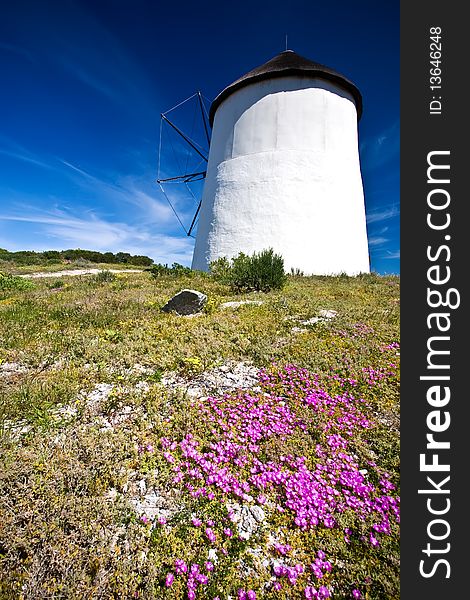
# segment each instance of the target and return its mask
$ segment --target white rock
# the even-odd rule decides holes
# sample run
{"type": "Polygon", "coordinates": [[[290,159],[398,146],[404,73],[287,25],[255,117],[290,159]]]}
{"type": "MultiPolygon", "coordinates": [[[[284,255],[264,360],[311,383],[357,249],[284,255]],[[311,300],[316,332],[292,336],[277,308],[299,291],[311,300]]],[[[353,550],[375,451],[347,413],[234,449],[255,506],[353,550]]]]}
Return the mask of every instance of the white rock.
{"type": "Polygon", "coordinates": [[[100,403],[108,398],[114,388],[113,384],[105,383],[100,383],[95,385],[94,389],[86,395],[87,402],[90,406],[94,406],[100,403]]]}
{"type": "Polygon", "coordinates": [[[0,377],[8,377],[13,376],[17,374],[26,373],[29,369],[25,366],[14,362],[8,363],[9,362],[0,364],[0,377]]]}
{"type": "Polygon", "coordinates": [[[305,328],[293,327],[291,331],[294,333],[303,333],[309,331],[305,328]]]}
{"type": "Polygon", "coordinates": [[[218,558],[216,549],[211,548],[208,553],[208,560],[209,560],[216,563],[218,562],[218,558]]]}
{"type": "Polygon", "coordinates": [[[305,325],[311,325],[316,323],[322,320],[320,317],[313,317],[311,318],[306,320],[302,320],[301,319],[300,324],[305,325]]]}
{"type": "Polygon", "coordinates": [[[327,319],[331,319],[337,316],[337,311],[333,310],[329,310],[323,309],[319,311],[319,315],[324,318],[327,319]]]}
{"type": "Polygon", "coordinates": [[[237,308],[243,305],[262,305],[264,301],[250,300],[245,300],[241,301],[231,301],[223,303],[219,306],[222,308],[237,308]]]}

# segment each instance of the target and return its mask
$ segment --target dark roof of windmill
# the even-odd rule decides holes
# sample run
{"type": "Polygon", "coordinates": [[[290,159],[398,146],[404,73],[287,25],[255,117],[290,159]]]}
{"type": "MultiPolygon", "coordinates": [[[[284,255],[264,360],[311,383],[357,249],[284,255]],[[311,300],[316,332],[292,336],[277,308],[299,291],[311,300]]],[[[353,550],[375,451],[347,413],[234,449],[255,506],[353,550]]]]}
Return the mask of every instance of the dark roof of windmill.
{"type": "Polygon", "coordinates": [[[308,77],[316,77],[330,81],[338,85],[351,94],[355,101],[358,119],[360,119],[362,112],[362,97],[357,87],[349,80],[341,74],[328,67],[305,58],[290,50],[285,50],[262,65],[250,71],[225,88],[213,101],[210,109],[209,118],[212,126],[216,111],[222,102],[233,93],[243,87],[256,82],[277,77],[282,77],[294,75],[308,77]]]}

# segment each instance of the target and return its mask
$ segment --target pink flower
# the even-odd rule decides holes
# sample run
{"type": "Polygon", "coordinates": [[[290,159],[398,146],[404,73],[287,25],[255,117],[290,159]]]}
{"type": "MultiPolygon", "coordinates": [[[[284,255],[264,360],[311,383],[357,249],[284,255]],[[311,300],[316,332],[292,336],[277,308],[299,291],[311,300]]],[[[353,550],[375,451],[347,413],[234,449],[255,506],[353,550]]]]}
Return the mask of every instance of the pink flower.
{"type": "Polygon", "coordinates": [[[274,546],[277,551],[282,555],[286,555],[291,549],[291,546],[287,544],[286,545],[282,545],[278,543],[277,542],[274,546]]]}
{"type": "MultiPolygon", "coordinates": [[[[385,384],[387,379],[396,375],[391,366],[365,368],[358,383],[356,377],[340,376],[332,373],[333,389],[322,384],[328,382],[294,365],[275,366],[260,373],[261,392],[227,394],[222,398],[209,397],[205,402],[195,402],[203,417],[209,424],[208,433],[211,437],[207,445],[199,443],[190,433],[177,440],[161,438],[161,453],[167,451],[167,459],[176,461],[172,466],[174,482],[185,494],[220,501],[222,506],[234,496],[245,500],[250,492],[259,506],[267,502],[266,496],[278,497],[277,508],[290,522],[285,524],[307,531],[325,527],[330,530],[338,527],[335,517],[347,510],[360,519],[373,523],[368,536],[360,539],[378,547],[382,535],[392,535],[392,521],[399,522],[399,498],[392,496],[391,476],[369,461],[366,467],[378,477],[369,477],[361,473],[357,458],[350,447],[354,434],[363,427],[371,427],[374,423],[365,418],[362,407],[369,404],[364,398],[353,396],[358,384],[385,384]],[[311,418],[317,423],[322,441],[312,447],[316,460],[293,454],[267,460],[261,451],[264,443],[274,436],[286,441],[299,430],[311,425],[306,411],[298,412],[297,407],[302,404],[311,411],[311,418]]],[[[331,592],[327,584],[318,588],[319,583],[330,581],[327,573],[333,570],[323,551],[319,550],[312,559],[312,581],[320,580],[315,589],[308,581],[302,587],[301,594],[320,600],[330,597],[331,592]]],[[[211,546],[217,541],[219,534],[213,521],[205,522],[195,516],[191,520],[193,526],[202,528],[211,546]]],[[[298,583],[304,566],[280,566],[274,570],[278,577],[286,577],[292,585],[298,583]]],[[[273,548],[280,559],[291,553],[291,548],[281,540],[273,548]]],[[[220,526],[223,538],[237,536],[236,527],[220,526]]],[[[196,592],[199,579],[194,575],[187,578],[188,590],[196,592]]],[[[341,534],[348,544],[355,534],[346,527],[341,534]]],[[[355,333],[365,335],[365,324],[359,324],[355,333]]],[[[238,517],[229,509],[227,518],[236,523],[238,517]]],[[[181,575],[183,567],[175,564],[175,575],[181,575]]],[[[242,590],[242,597],[251,600],[249,590],[242,590]]],[[[280,582],[274,580],[271,589],[280,589],[280,582]]],[[[227,556],[227,549],[220,548],[221,552],[227,556]]],[[[210,566],[203,571],[208,576],[210,566]]]]}
{"type": "Polygon", "coordinates": [[[207,537],[211,543],[215,543],[216,539],[216,536],[212,529],[209,527],[208,526],[205,530],[205,533],[207,537]]]}
{"type": "Polygon", "coordinates": [[[175,461],[175,459],[172,454],[168,452],[164,452],[163,454],[167,461],[171,463],[174,463],[175,461]]]}
{"type": "Polygon", "coordinates": [[[172,584],[174,580],[174,576],[173,573],[169,572],[166,577],[166,579],[165,583],[166,587],[170,587],[172,584]]]}
{"type": "Polygon", "coordinates": [[[205,564],[205,567],[208,572],[209,572],[213,571],[214,567],[213,563],[209,561],[208,560],[205,564]]]}
{"type": "Polygon", "coordinates": [[[321,586],[318,591],[318,597],[321,598],[326,598],[330,597],[330,592],[326,586],[321,586]]]}
{"type": "Polygon", "coordinates": [[[166,518],[162,516],[158,518],[158,523],[161,525],[165,525],[167,522],[166,518]]]}
{"type": "Polygon", "coordinates": [[[353,591],[352,589],[352,595],[355,600],[359,600],[361,597],[361,593],[358,589],[354,589],[353,591]]]}
{"type": "Polygon", "coordinates": [[[180,559],[176,559],[175,562],[175,569],[177,574],[181,575],[187,572],[188,568],[184,560],[180,559]]]}

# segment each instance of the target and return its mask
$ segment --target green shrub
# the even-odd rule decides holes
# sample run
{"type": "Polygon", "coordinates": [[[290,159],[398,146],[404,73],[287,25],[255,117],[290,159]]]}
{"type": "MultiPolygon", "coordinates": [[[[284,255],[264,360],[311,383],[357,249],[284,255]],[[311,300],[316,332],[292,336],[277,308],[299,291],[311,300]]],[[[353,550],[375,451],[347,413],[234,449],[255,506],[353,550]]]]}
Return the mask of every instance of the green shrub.
{"type": "Polygon", "coordinates": [[[114,342],[112,343],[117,343],[123,340],[123,334],[119,331],[112,329],[106,329],[103,334],[104,339],[107,341],[114,342]]]}
{"type": "Polygon", "coordinates": [[[52,282],[46,285],[50,289],[56,289],[64,287],[65,283],[63,280],[64,279],[57,279],[52,282]]]}
{"type": "Polygon", "coordinates": [[[19,276],[15,276],[13,275],[0,273],[0,291],[20,291],[32,289],[34,288],[34,284],[30,281],[19,276]]]}
{"type": "Polygon", "coordinates": [[[294,269],[293,266],[290,271],[290,275],[293,277],[305,277],[305,273],[301,270],[298,268],[294,269]]]}
{"type": "Polygon", "coordinates": [[[102,270],[92,277],[92,281],[95,283],[99,283],[100,284],[105,283],[112,282],[116,279],[116,275],[110,271],[108,270],[102,270]]]}
{"type": "Polygon", "coordinates": [[[275,289],[281,289],[284,285],[286,281],[286,277],[283,258],[279,255],[275,254],[272,248],[257,253],[253,253],[250,257],[241,252],[237,257],[233,258],[229,275],[229,283],[233,290],[240,291],[261,291],[265,292],[275,289]]]}
{"type": "Polygon", "coordinates": [[[175,262],[170,268],[167,264],[155,264],[148,270],[154,278],[158,278],[164,276],[180,277],[194,274],[190,267],[187,267],[175,262]]]}
{"type": "Polygon", "coordinates": [[[221,257],[216,260],[211,262],[209,266],[209,272],[210,276],[216,280],[226,284],[230,284],[231,269],[231,265],[229,260],[225,257],[221,257]]]}

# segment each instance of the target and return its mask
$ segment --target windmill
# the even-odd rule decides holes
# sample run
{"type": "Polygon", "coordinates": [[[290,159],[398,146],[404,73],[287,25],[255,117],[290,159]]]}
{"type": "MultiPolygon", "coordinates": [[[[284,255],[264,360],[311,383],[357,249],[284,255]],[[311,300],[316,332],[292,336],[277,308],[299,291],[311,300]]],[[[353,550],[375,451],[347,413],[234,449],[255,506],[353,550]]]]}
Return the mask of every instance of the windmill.
{"type": "MultiPolygon", "coordinates": [[[[212,129],[210,151],[207,155],[195,145],[191,147],[205,163],[205,169],[179,175],[178,180],[188,183],[200,177],[205,179],[201,197],[188,232],[190,236],[198,220],[192,268],[207,271],[211,262],[221,257],[231,258],[242,252],[249,254],[269,248],[282,255],[287,269],[298,269],[307,274],[325,275],[343,273],[352,275],[370,270],[363,189],[358,148],[358,122],[362,113],[362,96],[355,84],[335,70],[305,58],[289,49],[244,75],[224,89],[211,104],[208,120],[212,129]]],[[[205,132],[209,143],[208,125],[204,119],[205,132]]]]}

